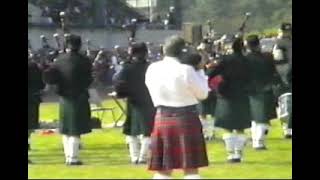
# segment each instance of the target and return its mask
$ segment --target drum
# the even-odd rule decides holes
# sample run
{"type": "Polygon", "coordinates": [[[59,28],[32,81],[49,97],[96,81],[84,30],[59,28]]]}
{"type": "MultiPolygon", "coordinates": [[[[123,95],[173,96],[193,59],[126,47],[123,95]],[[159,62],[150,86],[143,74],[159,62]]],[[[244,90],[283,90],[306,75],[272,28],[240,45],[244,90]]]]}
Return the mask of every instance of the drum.
{"type": "Polygon", "coordinates": [[[289,114],[291,114],[292,108],[292,93],[284,93],[286,94],[282,94],[278,99],[279,109],[278,117],[279,116],[278,118],[281,120],[285,120],[289,118],[289,114]]]}

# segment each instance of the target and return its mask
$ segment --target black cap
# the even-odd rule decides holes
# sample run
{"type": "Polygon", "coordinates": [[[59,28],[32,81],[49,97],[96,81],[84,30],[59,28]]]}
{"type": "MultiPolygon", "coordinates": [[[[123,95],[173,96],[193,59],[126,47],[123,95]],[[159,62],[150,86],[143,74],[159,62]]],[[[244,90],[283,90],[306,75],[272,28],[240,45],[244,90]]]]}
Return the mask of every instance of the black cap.
{"type": "Polygon", "coordinates": [[[81,37],[77,35],[72,34],[66,37],[66,41],[67,47],[69,47],[71,49],[75,50],[80,49],[82,43],[81,41],[81,37]]]}
{"type": "Polygon", "coordinates": [[[260,43],[260,41],[258,35],[250,35],[246,38],[247,44],[249,47],[255,47],[259,45],[260,43]]]}
{"type": "Polygon", "coordinates": [[[290,23],[282,23],[280,29],[283,31],[291,31],[292,29],[292,24],[290,23]]]}

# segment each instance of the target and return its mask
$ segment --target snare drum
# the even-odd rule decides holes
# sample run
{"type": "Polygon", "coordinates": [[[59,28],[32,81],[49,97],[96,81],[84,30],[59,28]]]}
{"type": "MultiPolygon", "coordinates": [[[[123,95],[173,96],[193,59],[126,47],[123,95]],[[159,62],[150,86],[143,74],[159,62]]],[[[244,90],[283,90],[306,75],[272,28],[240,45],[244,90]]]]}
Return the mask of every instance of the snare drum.
{"type": "Polygon", "coordinates": [[[292,93],[287,93],[283,94],[278,98],[279,110],[279,119],[287,119],[292,110],[292,93]]]}

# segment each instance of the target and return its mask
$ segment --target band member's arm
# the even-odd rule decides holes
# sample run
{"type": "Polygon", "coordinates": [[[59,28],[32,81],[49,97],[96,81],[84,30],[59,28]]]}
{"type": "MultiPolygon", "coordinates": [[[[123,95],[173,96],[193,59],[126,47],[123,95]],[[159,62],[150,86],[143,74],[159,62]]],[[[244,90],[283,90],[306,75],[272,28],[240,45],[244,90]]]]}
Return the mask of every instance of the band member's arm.
{"type": "Polygon", "coordinates": [[[124,66],[120,71],[116,78],[114,80],[114,84],[115,90],[117,93],[118,97],[128,97],[129,95],[128,78],[128,71],[127,66],[124,66]]]}
{"type": "Polygon", "coordinates": [[[209,79],[214,77],[222,73],[224,68],[225,61],[221,61],[221,62],[214,64],[215,65],[207,68],[206,74],[209,78],[209,79]]]}
{"type": "Polygon", "coordinates": [[[203,70],[194,71],[196,70],[192,69],[194,68],[188,67],[186,73],[187,73],[186,78],[187,83],[190,90],[198,100],[203,100],[207,98],[208,96],[209,89],[208,84],[208,80],[203,70]]]}
{"type": "Polygon", "coordinates": [[[43,71],[43,78],[44,82],[51,85],[58,84],[59,82],[60,77],[60,73],[58,69],[53,63],[52,65],[51,65],[43,71]]]}
{"type": "Polygon", "coordinates": [[[84,88],[88,88],[91,84],[93,81],[92,65],[89,59],[88,57],[86,65],[84,66],[85,68],[83,70],[82,74],[84,75],[83,79],[82,83],[83,81],[83,86],[84,88]]]}

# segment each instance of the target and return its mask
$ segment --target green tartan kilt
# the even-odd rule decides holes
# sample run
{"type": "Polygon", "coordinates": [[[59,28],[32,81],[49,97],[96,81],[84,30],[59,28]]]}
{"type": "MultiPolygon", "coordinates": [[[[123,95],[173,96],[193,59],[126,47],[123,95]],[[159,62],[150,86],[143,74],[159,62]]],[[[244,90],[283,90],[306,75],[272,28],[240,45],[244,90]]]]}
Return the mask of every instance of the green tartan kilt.
{"type": "Polygon", "coordinates": [[[215,113],[215,126],[218,127],[229,130],[243,130],[251,127],[251,119],[249,103],[249,98],[246,96],[241,96],[229,97],[227,98],[222,96],[218,96],[217,101],[217,103],[215,113]]]}
{"type": "Polygon", "coordinates": [[[123,126],[123,133],[127,135],[133,136],[142,135],[146,136],[150,136],[153,129],[154,120],[155,110],[152,106],[153,105],[147,106],[140,106],[132,104],[128,101],[127,106],[127,117],[125,122],[123,126]]]}
{"type": "Polygon", "coordinates": [[[257,123],[262,123],[269,124],[271,119],[276,118],[276,106],[274,96],[272,91],[268,91],[270,92],[265,92],[259,93],[252,95],[249,96],[250,106],[251,116],[253,121],[254,121],[257,123]]]}
{"type": "Polygon", "coordinates": [[[70,98],[62,97],[60,101],[60,130],[61,134],[71,135],[75,135],[75,136],[88,133],[91,132],[91,116],[90,105],[88,101],[88,94],[85,93],[76,98],[70,98]]]}
{"type": "Polygon", "coordinates": [[[28,130],[36,129],[39,128],[39,108],[40,102],[36,100],[29,100],[28,98],[28,130]]]}
{"type": "Polygon", "coordinates": [[[217,99],[215,92],[211,92],[213,91],[209,92],[208,98],[202,101],[197,105],[197,109],[198,109],[200,115],[209,115],[214,116],[215,112],[216,105],[217,99]]]}

